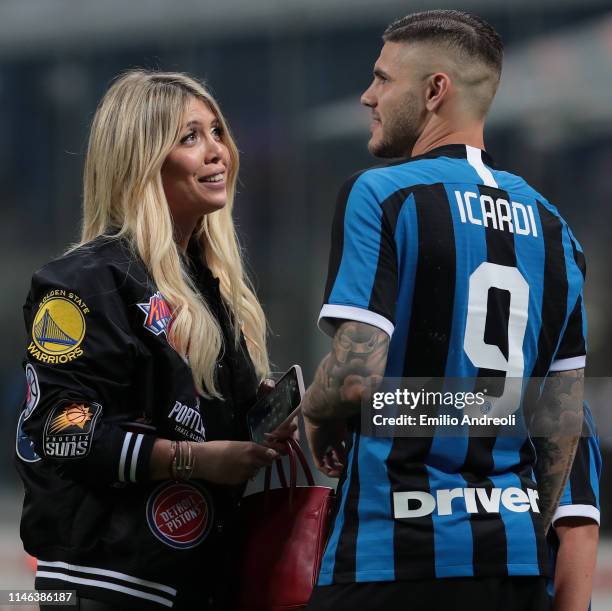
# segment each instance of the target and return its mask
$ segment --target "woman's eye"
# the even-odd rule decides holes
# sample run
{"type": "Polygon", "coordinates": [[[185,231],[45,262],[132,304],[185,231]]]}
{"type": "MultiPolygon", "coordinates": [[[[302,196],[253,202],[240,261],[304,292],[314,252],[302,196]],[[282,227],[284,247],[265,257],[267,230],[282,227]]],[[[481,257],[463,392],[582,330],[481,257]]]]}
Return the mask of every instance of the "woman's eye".
{"type": "Polygon", "coordinates": [[[181,144],[186,144],[195,141],[196,137],[196,133],[195,131],[191,131],[180,140],[181,144]]]}
{"type": "Polygon", "coordinates": [[[214,127],[211,132],[214,138],[218,140],[221,140],[223,133],[223,131],[221,127],[214,127]]]}

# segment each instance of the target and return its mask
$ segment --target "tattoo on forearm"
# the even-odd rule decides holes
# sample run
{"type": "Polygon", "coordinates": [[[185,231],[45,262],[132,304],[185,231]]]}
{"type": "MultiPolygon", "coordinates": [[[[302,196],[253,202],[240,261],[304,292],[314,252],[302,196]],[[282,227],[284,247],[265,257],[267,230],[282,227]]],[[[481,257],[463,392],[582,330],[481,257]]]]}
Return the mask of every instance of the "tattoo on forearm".
{"type": "Polygon", "coordinates": [[[384,373],[389,345],[389,336],[383,331],[368,324],[348,320],[340,325],[333,339],[332,350],[323,360],[319,366],[312,384],[307,392],[302,405],[303,412],[309,417],[322,420],[347,418],[359,412],[363,393],[366,388],[371,388],[381,382],[384,373]]]}
{"type": "Polygon", "coordinates": [[[553,515],[557,508],[571,469],[582,428],[583,410],[584,369],[550,373],[546,381],[543,392],[531,424],[531,430],[537,456],[536,470],[541,514],[545,530],[549,528],[553,515]]]}

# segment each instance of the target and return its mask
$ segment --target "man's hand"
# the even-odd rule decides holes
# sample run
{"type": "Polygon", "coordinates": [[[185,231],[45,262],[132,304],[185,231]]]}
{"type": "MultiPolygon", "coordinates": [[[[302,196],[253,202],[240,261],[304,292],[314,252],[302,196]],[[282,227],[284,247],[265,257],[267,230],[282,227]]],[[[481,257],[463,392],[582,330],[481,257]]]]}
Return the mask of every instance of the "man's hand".
{"type": "Polygon", "coordinates": [[[346,464],[348,441],[349,437],[345,421],[314,421],[305,416],[304,421],[307,440],[314,460],[315,466],[319,471],[328,477],[339,478],[344,470],[346,464]]]}

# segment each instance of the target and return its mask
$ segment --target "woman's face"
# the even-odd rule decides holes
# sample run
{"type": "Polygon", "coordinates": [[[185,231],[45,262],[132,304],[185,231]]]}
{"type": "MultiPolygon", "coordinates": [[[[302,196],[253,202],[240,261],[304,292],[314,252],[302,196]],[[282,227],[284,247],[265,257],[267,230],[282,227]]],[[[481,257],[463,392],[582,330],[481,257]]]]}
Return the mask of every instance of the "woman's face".
{"type": "Polygon", "coordinates": [[[229,168],[229,151],[223,140],[222,128],[216,116],[205,102],[193,96],[190,101],[184,117],[179,141],[171,151],[164,162],[161,173],[163,187],[175,225],[179,230],[183,228],[190,233],[194,224],[201,216],[223,208],[227,199],[227,176],[229,168]]]}

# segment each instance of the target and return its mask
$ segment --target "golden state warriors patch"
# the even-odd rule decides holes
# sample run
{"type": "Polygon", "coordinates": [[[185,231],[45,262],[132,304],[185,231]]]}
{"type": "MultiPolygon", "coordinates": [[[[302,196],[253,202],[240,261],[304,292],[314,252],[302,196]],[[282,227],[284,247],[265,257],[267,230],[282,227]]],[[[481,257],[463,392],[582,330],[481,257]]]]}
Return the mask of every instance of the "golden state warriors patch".
{"type": "Polygon", "coordinates": [[[82,458],[89,453],[95,427],[99,416],[102,410],[102,405],[95,403],[76,403],[62,404],[55,407],[50,413],[45,426],[44,435],[44,447],[45,455],[50,457],[73,458],[82,458]]]}
{"type": "Polygon", "coordinates": [[[90,310],[82,299],[77,295],[69,291],[61,289],[55,289],[46,294],[40,302],[33,323],[31,333],[31,341],[28,347],[28,353],[40,362],[48,364],[64,364],[79,358],[83,353],[81,346],[86,334],[86,316],[90,310]]]}

